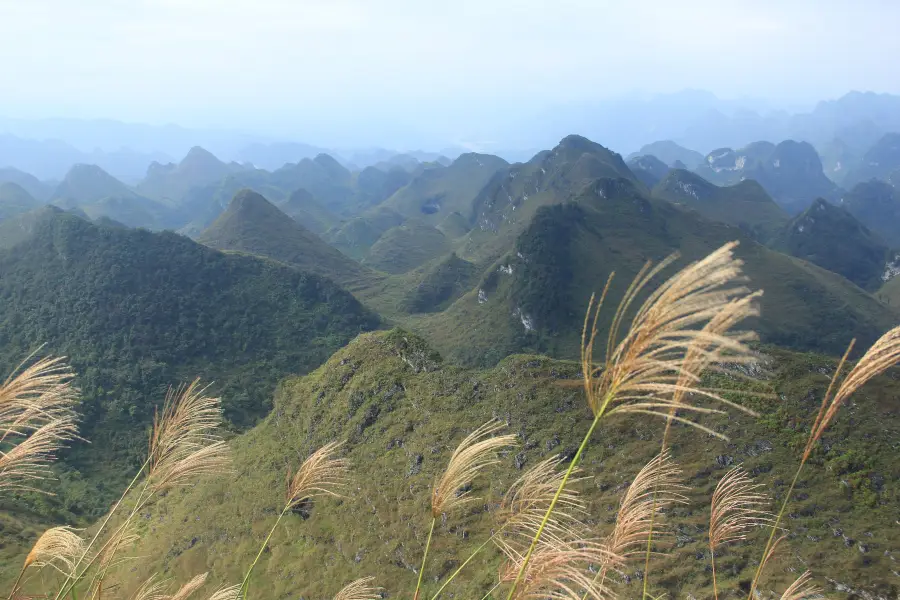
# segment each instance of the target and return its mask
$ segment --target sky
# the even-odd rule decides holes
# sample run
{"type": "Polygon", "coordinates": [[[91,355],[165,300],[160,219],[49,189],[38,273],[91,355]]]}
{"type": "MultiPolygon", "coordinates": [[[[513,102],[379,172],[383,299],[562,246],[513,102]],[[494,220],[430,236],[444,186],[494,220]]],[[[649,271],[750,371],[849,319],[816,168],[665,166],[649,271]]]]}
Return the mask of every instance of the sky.
{"type": "Polygon", "coordinates": [[[251,0],[0,0],[0,114],[16,118],[77,117],[202,127],[222,127],[302,137],[312,143],[372,143],[401,133],[459,141],[491,134],[494,123],[526,122],[554,109],[635,93],[666,93],[688,88],[709,90],[724,98],[752,96],[794,106],[837,97],[853,89],[900,93],[895,60],[900,54],[900,2],[889,0],[756,0],[749,2],[690,0],[251,0]]]}

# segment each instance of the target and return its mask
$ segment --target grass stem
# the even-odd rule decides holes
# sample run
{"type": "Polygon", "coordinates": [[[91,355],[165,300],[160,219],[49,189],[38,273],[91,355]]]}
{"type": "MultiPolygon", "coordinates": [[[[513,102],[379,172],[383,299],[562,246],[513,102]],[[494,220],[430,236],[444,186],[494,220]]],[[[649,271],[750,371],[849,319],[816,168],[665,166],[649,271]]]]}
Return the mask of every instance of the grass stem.
{"type": "Polygon", "coordinates": [[[290,505],[287,504],[279,515],[262,544],[254,560],[251,564],[241,584],[241,587],[238,594],[238,600],[245,598],[249,587],[249,579],[255,567],[265,550],[271,538],[283,517],[287,512],[290,505]]]}
{"type": "Polygon", "coordinates": [[[512,600],[514,594],[524,574],[528,564],[535,549],[552,514],[556,504],[566,485],[570,476],[584,451],[596,427],[604,413],[602,408],[596,415],[588,431],[584,437],[563,478],[551,502],[531,543],[520,568],[507,596],[507,600],[512,600]]]}
{"type": "Polygon", "coordinates": [[[423,556],[422,563],[419,571],[416,589],[414,596],[414,600],[418,600],[428,554],[436,521],[436,517],[433,517],[430,527],[423,556]]]}

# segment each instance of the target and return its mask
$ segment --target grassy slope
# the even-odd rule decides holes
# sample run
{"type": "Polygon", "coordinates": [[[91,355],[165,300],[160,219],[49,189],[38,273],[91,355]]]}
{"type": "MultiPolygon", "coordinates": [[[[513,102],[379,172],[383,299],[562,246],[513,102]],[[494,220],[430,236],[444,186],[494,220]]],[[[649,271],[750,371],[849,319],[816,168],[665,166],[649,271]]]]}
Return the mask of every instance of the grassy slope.
{"type": "Polygon", "coordinates": [[[876,294],[877,297],[883,302],[890,306],[900,308],[900,278],[894,277],[883,284],[876,294]]]}
{"type": "Polygon", "coordinates": [[[362,262],[369,267],[391,273],[404,273],[416,268],[431,260],[447,254],[451,249],[451,242],[440,230],[417,219],[411,219],[386,231],[370,248],[362,262]]]}
{"type": "Polygon", "coordinates": [[[685,170],[673,170],[653,188],[653,196],[692,208],[708,219],[737,226],[762,241],[766,240],[788,221],[788,216],[771,198],[759,184],[751,180],[746,180],[731,186],[719,187],[707,181],[698,175],[685,170]]]}
{"type": "Polygon", "coordinates": [[[338,223],[338,218],[334,215],[309,192],[301,188],[294,191],[286,201],[279,205],[280,210],[306,228],[318,235],[322,235],[326,231],[338,223]]]}
{"type": "MultiPolygon", "coordinates": [[[[798,348],[810,348],[840,354],[853,335],[869,343],[897,322],[897,314],[841,277],[810,264],[776,252],[751,241],[740,229],[703,220],[666,202],[644,198],[630,183],[603,179],[580,195],[574,211],[561,206],[541,208],[509,246],[507,253],[483,273],[481,283],[446,310],[410,323],[449,357],[470,364],[492,364],[510,352],[528,350],[570,357],[576,346],[574,342],[590,293],[600,290],[611,270],[617,273],[609,301],[615,303],[634,274],[647,259],[659,260],[678,249],[685,259],[697,259],[729,240],[743,240],[738,255],[745,259],[751,285],[765,290],[759,327],[763,340],[798,348]],[[528,333],[523,316],[535,330],[528,333]],[[478,289],[485,293],[480,302],[478,289]]],[[[510,236],[509,229],[496,235],[510,236]]]]}
{"type": "MultiPolygon", "coordinates": [[[[425,581],[426,591],[435,591],[434,575],[448,572],[458,559],[485,539],[498,495],[521,473],[514,468],[515,455],[529,466],[552,454],[572,452],[590,421],[579,389],[558,387],[559,379],[576,378],[577,366],[534,356],[513,356],[487,372],[446,367],[417,372],[399,358],[395,335],[364,334],[307,377],[290,379],[279,388],[275,409],[263,424],[234,440],[234,474],[175,491],[150,508],[139,523],[145,538],[133,551],[142,560],[128,563],[122,574],[124,596],[153,571],[182,581],[199,572],[210,570],[210,586],[237,582],[259,546],[282,501],[283,474],[324,442],[343,438],[355,472],[345,500],[315,502],[309,521],[291,514],[270,542],[257,571],[252,593],[258,598],[329,597],[352,578],[373,575],[392,598],[411,595],[427,531],[429,486],[454,447],[469,430],[493,416],[504,419],[519,436],[520,447],[508,453],[494,472],[478,481],[473,493],[485,500],[439,524],[425,581]]],[[[785,524],[790,538],[762,588],[780,590],[807,565],[829,590],[825,577],[892,598],[897,588],[886,579],[900,537],[892,524],[900,507],[894,488],[899,474],[891,450],[897,442],[896,380],[886,377],[868,385],[842,413],[803,475],[785,524]]],[[[711,597],[705,534],[709,494],[729,461],[742,465],[776,498],[785,492],[813,415],[835,364],[832,359],[772,350],[770,364],[775,399],[746,401],[764,414],[760,420],[744,416],[703,421],[733,439],[728,443],[676,426],[672,451],[682,467],[690,501],[663,519],[676,529],[676,543],[652,564],[652,581],[678,596],[711,597]]],[[[599,427],[583,461],[586,479],[579,485],[590,502],[588,517],[599,535],[609,532],[620,496],[638,469],[658,450],[662,421],[619,417],[599,427]]],[[[732,545],[719,559],[720,583],[733,588],[750,579],[763,541],[756,534],[753,545],[732,545]]],[[[493,582],[498,564],[496,551],[477,558],[449,597],[479,598],[493,582]]],[[[640,594],[640,564],[625,569],[632,581],[621,590],[626,598],[640,594]]]]}
{"type": "Polygon", "coordinates": [[[365,256],[369,249],[381,236],[384,232],[402,223],[405,219],[402,215],[390,209],[383,207],[376,207],[326,232],[322,237],[330,244],[352,258],[361,259],[365,256]]]}
{"type": "Polygon", "coordinates": [[[198,242],[216,249],[236,251],[268,257],[297,267],[305,271],[330,278],[338,283],[356,286],[376,276],[371,271],[327,244],[314,234],[290,218],[260,195],[250,190],[242,190],[236,194],[229,206],[216,221],[197,238],[198,242]]]}
{"type": "Polygon", "coordinates": [[[788,254],[804,259],[843,276],[866,290],[874,290],[880,287],[888,255],[888,249],[884,242],[842,207],[834,206],[819,198],[809,208],[785,225],[772,241],[772,247],[788,254]]]}
{"type": "Polygon", "coordinates": [[[437,165],[425,169],[402,188],[385,201],[382,205],[410,218],[418,218],[431,225],[437,225],[453,212],[457,212],[469,219],[472,215],[472,202],[480,190],[495,173],[508,165],[504,160],[493,155],[469,153],[462,155],[447,168],[437,165]]]}

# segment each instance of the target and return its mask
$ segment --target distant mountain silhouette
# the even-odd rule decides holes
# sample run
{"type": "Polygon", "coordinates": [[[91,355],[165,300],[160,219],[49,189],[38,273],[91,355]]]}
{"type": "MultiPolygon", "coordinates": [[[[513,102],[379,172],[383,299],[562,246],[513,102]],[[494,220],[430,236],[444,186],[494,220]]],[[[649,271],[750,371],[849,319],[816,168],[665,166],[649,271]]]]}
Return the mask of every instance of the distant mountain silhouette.
{"type": "Polygon", "coordinates": [[[0,183],[0,220],[6,219],[13,216],[33,210],[39,207],[41,203],[28,193],[24,188],[17,184],[12,182],[0,183]]]}
{"type": "MultiPolygon", "coordinates": [[[[671,168],[664,162],[653,155],[649,154],[630,158],[627,163],[629,169],[647,186],[651,188],[664,178],[671,168]]],[[[679,161],[675,161],[679,164],[684,164],[679,161]]]]}
{"type": "Polygon", "coordinates": [[[701,153],[685,148],[670,140],[663,140],[644,145],[639,151],[629,156],[629,160],[638,156],[651,155],[655,157],[671,167],[676,167],[676,163],[679,162],[686,166],[684,168],[693,169],[699,167],[704,161],[704,157],[701,153]]]}
{"type": "Polygon", "coordinates": [[[874,179],[885,181],[891,181],[900,171],[900,133],[888,133],[881,137],[872,147],[868,149],[859,161],[858,165],[848,174],[845,181],[848,186],[874,179]]]}
{"type": "Polygon", "coordinates": [[[212,184],[243,168],[236,163],[228,164],[221,161],[211,153],[200,147],[193,147],[179,164],[171,163],[164,165],[154,162],[148,167],[146,176],[136,187],[137,192],[149,198],[180,203],[190,190],[212,184]]]}
{"type": "Polygon", "coordinates": [[[708,153],[704,164],[696,170],[697,174],[718,185],[733,185],[745,179],[753,179],[760,183],[765,189],[788,213],[795,214],[805,209],[814,198],[821,197],[835,201],[839,198],[840,191],[836,184],[825,176],[821,160],[810,143],[787,140],[775,145],[766,141],[755,142],[741,149],[721,148],[708,153]]]}

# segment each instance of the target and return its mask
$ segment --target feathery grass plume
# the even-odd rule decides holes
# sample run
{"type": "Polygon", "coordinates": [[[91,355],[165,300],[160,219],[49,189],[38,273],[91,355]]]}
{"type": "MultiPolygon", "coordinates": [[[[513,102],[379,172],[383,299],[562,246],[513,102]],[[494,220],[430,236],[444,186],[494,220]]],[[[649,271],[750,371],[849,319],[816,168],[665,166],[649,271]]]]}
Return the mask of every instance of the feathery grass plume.
{"type": "Polygon", "coordinates": [[[364,577],[356,580],[347,585],[334,596],[334,600],[375,600],[380,598],[380,592],[382,588],[373,586],[374,577],[364,577]]]}
{"type": "Polygon", "coordinates": [[[4,452],[0,450],[0,491],[17,489],[43,492],[33,485],[35,481],[46,479],[51,474],[49,463],[55,460],[55,452],[77,437],[76,414],[73,409],[78,400],[78,391],[73,384],[74,373],[63,358],[46,357],[23,369],[30,356],[0,385],[0,444],[12,446],[4,452]]]}
{"type": "MultiPolygon", "coordinates": [[[[538,528],[559,487],[565,472],[557,469],[563,460],[563,456],[557,455],[544,460],[530,469],[511,485],[502,500],[497,514],[498,532],[508,533],[513,539],[525,536],[530,540],[538,528]]],[[[585,534],[586,525],[582,521],[582,516],[586,514],[586,504],[576,490],[565,488],[558,498],[556,508],[545,526],[545,535],[555,540],[577,539],[585,534]]],[[[581,481],[578,477],[580,470],[576,468],[572,473],[576,478],[570,478],[570,482],[581,481]]],[[[502,548],[506,541],[497,536],[494,541],[502,548]]]]}
{"type": "Polygon", "coordinates": [[[468,484],[485,468],[498,462],[497,453],[500,449],[515,444],[515,435],[494,436],[504,425],[493,419],[478,428],[463,440],[452,454],[447,467],[440,478],[435,483],[432,490],[432,517],[437,517],[475,499],[467,493],[458,491],[468,484]]]}
{"type": "Polygon", "coordinates": [[[293,476],[288,478],[286,493],[285,505],[262,544],[255,558],[249,567],[238,590],[238,597],[246,598],[252,573],[280,522],[289,511],[308,499],[319,496],[340,497],[340,490],[345,483],[349,472],[349,461],[335,456],[344,442],[330,442],[310,455],[293,476]]]}
{"type": "Polygon", "coordinates": [[[30,550],[14,583],[8,598],[12,598],[16,595],[25,573],[29,567],[38,569],[49,566],[66,575],[70,574],[75,568],[75,562],[81,555],[85,547],[85,542],[71,527],[61,526],[48,529],[40,536],[30,550]]]}
{"type": "Polygon", "coordinates": [[[646,543],[651,533],[650,526],[654,514],[664,510],[673,504],[686,502],[686,498],[679,492],[686,488],[679,483],[682,473],[667,449],[653,458],[639,471],[623,496],[616,518],[615,526],[606,543],[612,553],[627,560],[634,557],[646,543]]]}
{"type": "Polygon", "coordinates": [[[900,326],[889,331],[876,341],[843,380],[831,398],[831,392],[848,355],[852,348],[852,343],[839,364],[813,425],[804,453],[804,460],[808,457],[816,443],[821,437],[843,402],[868,381],[900,362],[900,326]]]}
{"type": "Polygon", "coordinates": [[[754,484],[741,467],[734,467],[722,477],[716,487],[712,497],[709,530],[709,537],[714,595],[718,597],[715,556],[718,548],[722,545],[746,539],[748,532],[753,528],[772,522],[774,515],[763,509],[771,501],[767,495],[758,492],[762,485],[754,484]]]}
{"type": "Polygon", "coordinates": [[[157,575],[153,574],[147,579],[144,582],[132,596],[132,600],[163,600],[167,597],[163,592],[168,580],[157,580],[157,575]]]}
{"type": "Polygon", "coordinates": [[[74,416],[57,418],[40,426],[23,440],[6,452],[0,451],[0,491],[16,489],[52,494],[32,485],[34,482],[47,479],[52,473],[48,465],[56,459],[55,453],[69,441],[77,437],[77,427],[74,416]]]}
{"type": "Polygon", "coordinates": [[[169,487],[186,483],[190,478],[209,473],[220,473],[226,471],[230,462],[228,447],[215,432],[222,422],[222,412],[220,399],[206,396],[207,387],[200,387],[198,378],[187,385],[168,389],[161,416],[155,415],[149,447],[148,470],[152,493],[169,487]]]}
{"type": "Polygon", "coordinates": [[[100,549],[95,559],[97,570],[93,577],[90,587],[92,591],[92,598],[100,598],[103,587],[103,582],[110,569],[126,561],[130,557],[119,557],[120,549],[139,540],[139,535],[135,532],[133,520],[127,519],[124,523],[118,527],[100,549]]]}
{"type": "Polygon", "coordinates": [[[796,579],[785,591],[782,595],[780,600],[806,600],[813,598],[822,597],[822,590],[811,581],[811,573],[807,570],[796,579]]]}
{"type": "MultiPolygon", "coordinates": [[[[495,515],[496,526],[491,536],[472,552],[444,582],[430,600],[435,600],[449,584],[479,553],[492,543],[509,556],[520,555],[516,547],[524,541],[529,541],[539,527],[546,510],[552,501],[564,474],[556,469],[562,461],[562,456],[557,455],[544,460],[528,470],[507,490],[495,515]]],[[[568,539],[581,539],[589,528],[581,520],[581,515],[586,514],[586,506],[576,490],[565,489],[559,499],[560,509],[554,512],[545,527],[547,539],[560,543],[568,539]]]]}
{"type": "MultiPolygon", "coordinates": [[[[687,503],[686,497],[679,492],[686,488],[679,483],[682,474],[676,463],[672,460],[668,450],[664,450],[649,461],[637,474],[623,496],[617,514],[614,528],[606,540],[607,547],[612,554],[621,558],[623,562],[635,559],[640,553],[640,548],[645,548],[649,554],[652,549],[651,539],[656,514],[665,510],[673,504],[687,503]]],[[[615,564],[602,564],[594,578],[603,587],[609,568],[616,568],[615,564]]]]}
{"type": "MultiPolygon", "coordinates": [[[[91,550],[105,532],[110,521],[142,477],[146,473],[130,511],[120,527],[126,529],[138,512],[154,495],[171,486],[185,484],[191,478],[210,473],[224,472],[229,462],[228,448],[215,433],[222,420],[222,413],[219,399],[205,396],[206,388],[201,387],[196,378],[191,384],[167,391],[162,413],[156,413],[149,443],[148,457],[105,518],[76,564],[76,573],[65,580],[53,600],[60,600],[71,593],[75,587],[104,554],[103,549],[90,555],[91,550]]],[[[108,538],[104,548],[119,548],[123,539],[115,533],[108,538]]],[[[101,582],[105,569],[100,568],[100,577],[101,582]]]]}
{"type": "Polygon", "coordinates": [[[304,501],[316,496],[325,496],[340,497],[340,490],[346,482],[349,471],[349,462],[345,459],[335,457],[344,442],[330,442],[310,455],[289,481],[286,493],[286,505],[288,509],[292,509],[304,501]]]}
{"type": "Polygon", "coordinates": [[[757,315],[756,300],[760,293],[752,293],[743,285],[742,262],[732,255],[737,242],[732,242],[685,268],[660,285],[636,312],[628,332],[618,344],[616,337],[630,305],[641,291],[673,258],[668,259],[652,270],[646,265],[628,289],[610,328],[605,366],[596,366],[592,357],[601,303],[590,304],[583,334],[582,355],[585,390],[593,414],[633,413],[655,415],[694,426],[719,437],[724,436],[674,414],[678,409],[701,413],[719,413],[723,411],[697,406],[685,400],[690,395],[697,395],[752,414],[749,410],[725,399],[716,391],[703,388],[700,383],[702,373],[715,365],[746,363],[756,358],[746,343],[756,338],[752,332],[732,331],[733,327],[746,318],[757,315]],[[592,327],[588,328],[591,311],[594,315],[592,327]]]}
{"type": "Polygon", "coordinates": [[[74,529],[66,526],[61,526],[48,529],[41,535],[31,549],[24,562],[23,569],[28,567],[41,568],[47,566],[54,568],[63,573],[70,572],[75,560],[85,548],[85,542],[74,529]]]}
{"type": "Polygon", "coordinates": [[[875,342],[844,378],[838,387],[837,383],[844,366],[856,340],[852,340],[837,367],[824,396],[819,410],[811,428],[803,454],[794,477],[773,524],[773,528],[754,577],[747,597],[751,600],[767,561],[776,547],[773,544],[775,534],[804,467],[815,445],[830,424],[843,402],[870,380],[900,362],[900,325],[890,330],[875,342]]]}
{"type": "Polygon", "coordinates": [[[240,590],[241,586],[238,584],[224,587],[218,589],[209,596],[208,600],[237,600],[240,596],[240,590]]]}
{"type": "Polygon", "coordinates": [[[758,492],[762,485],[753,483],[744,470],[739,466],[731,469],[722,477],[716,487],[712,497],[709,531],[709,543],[713,550],[721,545],[746,539],[747,534],[752,528],[760,526],[771,521],[772,514],[762,508],[770,503],[770,498],[766,495],[758,492]]]}
{"type": "Polygon", "coordinates": [[[562,544],[541,543],[532,554],[527,564],[523,555],[511,556],[501,568],[499,578],[501,583],[513,583],[512,598],[516,600],[544,600],[548,598],[564,600],[581,600],[585,597],[600,600],[614,597],[613,592],[590,575],[589,566],[596,564],[617,564],[622,560],[608,551],[604,545],[583,540],[562,544]],[[519,576],[524,566],[524,575],[519,576]]]}
{"type": "Polygon", "coordinates": [[[201,587],[204,585],[208,576],[208,572],[205,572],[196,576],[183,585],[176,593],[170,596],[165,596],[166,600],[186,600],[201,587]]]}
{"type": "MultiPolygon", "coordinates": [[[[674,254],[654,268],[648,263],[633,280],[615,314],[609,332],[605,365],[596,365],[593,354],[598,332],[599,315],[613,277],[611,273],[598,302],[592,295],[584,321],[581,355],[584,390],[594,418],[570,464],[570,471],[577,464],[601,418],[616,413],[647,414],[685,423],[718,437],[725,436],[674,414],[678,409],[701,413],[720,413],[724,411],[699,406],[683,400],[692,396],[701,397],[753,414],[750,410],[726,399],[718,391],[702,388],[701,379],[703,369],[713,364],[724,363],[738,364],[753,361],[754,355],[746,343],[755,338],[751,332],[733,332],[722,327],[710,328],[706,325],[724,310],[729,310],[728,327],[759,313],[753,301],[739,301],[753,295],[743,284],[742,263],[732,255],[738,242],[731,242],[683,269],[663,283],[645,300],[632,319],[629,330],[618,343],[618,333],[631,306],[646,285],[678,256],[674,254]],[[707,360],[688,359],[687,354],[692,347],[707,360]],[[680,401],[673,399],[680,392],[680,401]]],[[[511,600],[544,530],[543,524],[535,535],[522,563],[517,580],[511,587],[506,600],[511,600]]],[[[544,523],[548,520],[555,507],[555,500],[545,514],[544,523]]],[[[566,474],[561,482],[560,493],[568,478],[566,474]]]]}
{"type": "MultiPolygon", "coordinates": [[[[475,499],[466,491],[462,491],[483,469],[499,461],[497,453],[501,448],[515,445],[515,435],[494,435],[505,426],[495,419],[491,419],[467,436],[455,449],[444,472],[433,485],[431,497],[431,512],[432,518],[427,537],[421,565],[413,598],[418,600],[436,521],[439,516],[475,499]]],[[[443,585],[438,593],[444,589],[443,585]]]]}

